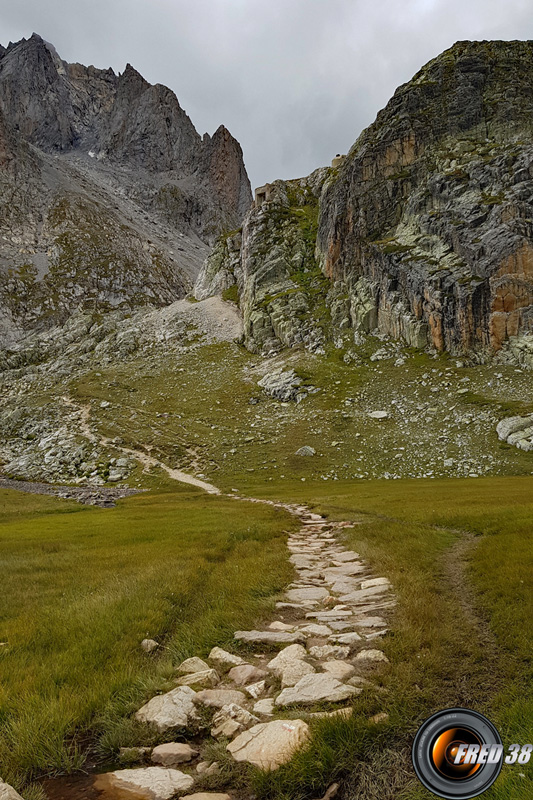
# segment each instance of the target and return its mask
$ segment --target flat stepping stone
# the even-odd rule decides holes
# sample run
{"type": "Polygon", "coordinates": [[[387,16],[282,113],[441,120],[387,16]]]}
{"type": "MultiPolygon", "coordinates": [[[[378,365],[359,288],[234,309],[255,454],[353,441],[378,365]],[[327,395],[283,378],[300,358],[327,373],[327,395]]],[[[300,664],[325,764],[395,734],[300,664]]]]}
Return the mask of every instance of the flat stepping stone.
{"type": "Polygon", "coordinates": [[[287,599],[291,602],[295,602],[313,600],[322,600],[328,596],[329,592],[324,588],[313,586],[309,586],[290,590],[286,594],[287,599]]]}
{"type": "Polygon", "coordinates": [[[240,691],[228,689],[208,689],[197,693],[194,698],[194,703],[203,705],[207,707],[220,709],[227,705],[235,704],[241,706],[246,703],[246,695],[240,691]]]}
{"type": "Polygon", "coordinates": [[[383,627],[387,624],[381,617],[375,616],[371,616],[360,619],[357,619],[354,623],[355,626],[359,628],[366,628],[383,627]]]}
{"type": "Polygon", "coordinates": [[[216,647],[211,650],[209,657],[210,662],[221,668],[222,670],[241,665],[246,663],[244,659],[236,655],[230,653],[218,647],[216,647]]]}
{"type": "Polygon", "coordinates": [[[294,631],[294,625],[290,625],[279,621],[275,621],[269,625],[269,630],[280,631],[294,631]]]}
{"type": "Polygon", "coordinates": [[[378,578],[369,579],[362,582],[361,586],[362,590],[376,586],[385,586],[389,587],[390,583],[388,579],[383,577],[378,578]]]}
{"type": "Polygon", "coordinates": [[[193,749],[189,744],[173,742],[160,745],[155,747],[152,752],[151,757],[152,763],[167,767],[174,767],[182,763],[187,763],[199,755],[198,751],[193,749]]]}
{"type": "Polygon", "coordinates": [[[376,586],[365,589],[359,590],[341,597],[341,601],[348,603],[355,604],[363,602],[377,595],[383,594],[387,590],[387,586],[376,586]]]}
{"type": "Polygon", "coordinates": [[[328,622],[330,620],[334,620],[336,621],[345,619],[348,617],[353,617],[353,612],[349,610],[341,610],[339,611],[332,610],[326,611],[310,612],[306,613],[306,618],[310,619],[314,618],[328,622]]]}
{"type": "Polygon", "coordinates": [[[344,659],[348,657],[350,653],[350,646],[344,645],[325,645],[321,646],[317,645],[310,648],[309,652],[312,657],[320,661],[332,659],[344,659]]]}
{"type": "Polygon", "coordinates": [[[349,562],[356,560],[360,558],[359,554],[352,551],[344,551],[336,555],[335,560],[342,563],[349,562]]]}
{"type": "Polygon", "coordinates": [[[216,686],[220,682],[220,678],[216,670],[209,668],[200,672],[191,673],[184,676],[175,682],[179,685],[186,685],[191,686],[196,685],[202,687],[208,688],[216,686]]]}
{"type": "Polygon", "coordinates": [[[297,750],[309,740],[310,736],[309,726],[302,720],[275,720],[271,722],[261,723],[240,734],[227,748],[235,760],[248,762],[266,771],[272,771],[289,761],[297,750]]]}
{"type": "Polygon", "coordinates": [[[328,636],[332,634],[332,630],[329,626],[311,623],[299,628],[300,632],[305,634],[307,636],[316,636],[321,637],[328,636]]]}
{"type": "Polygon", "coordinates": [[[336,633],[329,637],[331,641],[333,641],[342,645],[346,645],[351,646],[358,643],[358,642],[362,641],[362,637],[355,631],[343,633],[336,633]]]}
{"type": "Polygon", "coordinates": [[[94,786],[101,791],[116,792],[119,797],[121,792],[125,794],[130,793],[135,797],[145,797],[154,800],[169,800],[179,792],[187,791],[194,785],[194,779],[178,770],[159,767],[149,767],[145,768],[120,770],[97,776],[94,786]]]}
{"type": "Polygon", "coordinates": [[[154,725],[160,732],[179,727],[187,727],[190,721],[198,718],[194,703],[196,692],[187,686],[182,686],[162,695],[155,696],[135,714],[135,718],[139,721],[154,725]]]}
{"type": "Polygon", "coordinates": [[[339,580],[340,578],[358,575],[366,571],[366,567],[358,562],[349,563],[335,567],[329,567],[323,570],[323,575],[325,579],[329,581],[333,579],[339,580]]]}
{"type": "Polygon", "coordinates": [[[330,674],[322,673],[303,677],[294,687],[284,689],[276,699],[275,706],[286,707],[292,705],[308,705],[323,701],[332,702],[341,702],[357,694],[357,689],[342,683],[330,674]]]}
{"type": "Polygon", "coordinates": [[[305,636],[298,632],[291,633],[289,632],[267,631],[236,631],[234,638],[238,640],[252,643],[256,642],[260,643],[281,644],[291,644],[305,641],[305,636]]]}

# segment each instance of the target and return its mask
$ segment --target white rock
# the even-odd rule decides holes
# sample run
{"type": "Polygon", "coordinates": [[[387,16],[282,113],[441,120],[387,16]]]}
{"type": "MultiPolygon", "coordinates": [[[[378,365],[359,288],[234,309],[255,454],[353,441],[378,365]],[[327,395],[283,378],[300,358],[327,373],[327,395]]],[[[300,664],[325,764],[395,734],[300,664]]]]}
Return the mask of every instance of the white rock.
{"type": "Polygon", "coordinates": [[[242,666],[235,667],[230,670],[227,677],[237,685],[243,686],[263,680],[267,675],[266,671],[251,665],[240,665],[242,666]]]}
{"type": "Polygon", "coordinates": [[[279,631],[290,631],[294,630],[294,625],[286,624],[280,621],[277,621],[270,624],[269,627],[270,630],[279,631]]]}
{"type": "Polygon", "coordinates": [[[135,716],[137,720],[152,724],[161,732],[171,728],[180,727],[186,727],[190,721],[197,718],[196,711],[193,701],[197,694],[189,687],[183,686],[175,689],[165,694],[154,697],[137,712],[135,716]]]}
{"type": "Polygon", "coordinates": [[[196,685],[207,688],[216,686],[219,682],[220,678],[216,670],[207,668],[209,669],[189,674],[177,680],[177,685],[190,685],[188,686],[196,685]]]}
{"type": "Polygon", "coordinates": [[[230,653],[218,647],[214,647],[211,651],[208,658],[214,664],[223,670],[242,665],[246,663],[244,659],[236,655],[230,653]]]}
{"type": "Polygon", "coordinates": [[[350,647],[345,645],[324,645],[322,646],[315,646],[310,648],[310,655],[318,660],[340,659],[344,659],[348,657],[350,653],[350,647]]]}
{"type": "Polygon", "coordinates": [[[327,674],[316,674],[303,677],[294,687],[284,689],[276,699],[275,704],[283,707],[298,704],[311,704],[322,701],[333,702],[343,701],[356,694],[357,690],[353,687],[343,684],[331,675],[327,674]]]}
{"type": "Polygon", "coordinates": [[[0,800],[23,800],[23,798],[9,785],[5,783],[0,779],[0,800]]]}
{"type": "Polygon", "coordinates": [[[272,631],[237,631],[235,634],[235,639],[242,641],[254,643],[255,642],[275,644],[287,644],[306,641],[304,635],[297,632],[293,633],[272,631]]]}
{"type": "Polygon", "coordinates": [[[201,792],[183,796],[179,800],[231,800],[230,795],[222,793],[201,792]]]}
{"type": "Polygon", "coordinates": [[[235,704],[241,706],[245,704],[246,700],[246,696],[241,692],[236,690],[220,689],[208,689],[197,693],[194,698],[194,703],[203,705],[214,708],[222,708],[227,705],[235,704]]]}
{"type": "Polygon", "coordinates": [[[153,800],[169,800],[178,792],[188,791],[194,783],[194,779],[178,770],[159,767],[142,768],[122,770],[97,776],[94,788],[111,793],[115,791],[119,797],[121,791],[125,794],[130,793],[135,796],[145,796],[153,800]]]}
{"type": "Polygon", "coordinates": [[[369,413],[368,415],[370,418],[379,420],[388,418],[389,414],[385,411],[381,411],[377,410],[379,411],[374,411],[369,413]]]}
{"type": "Polygon", "coordinates": [[[304,602],[308,600],[321,600],[328,596],[328,592],[326,589],[319,587],[304,587],[302,588],[289,590],[286,594],[287,598],[290,602],[304,602]]]}
{"type": "Polygon", "coordinates": [[[231,738],[254,724],[259,722],[259,719],[240,706],[235,704],[229,704],[221,708],[213,717],[211,735],[215,738],[219,738],[223,736],[231,738]]]}
{"type": "Polygon", "coordinates": [[[385,662],[389,663],[389,660],[385,654],[381,651],[376,649],[368,649],[366,650],[362,650],[355,656],[355,660],[358,661],[385,662]]]}
{"type": "Polygon", "coordinates": [[[144,639],[141,643],[141,648],[147,653],[151,653],[159,648],[159,643],[152,639],[144,639]]]}
{"type": "Polygon", "coordinates": [[[199,673],[210,669],[209,665],[201,659],[196,657],[191,658],[187,659],[180,664],[177,669],[178,673],[183,674],[188,674],[199,673]]]}
{"type": "Polygon", "coordinates": [[[309,727],[304,721],[298,720],[277,720],[257,725],[239,735],[227,748],[236,761],[248,761],[263,770],[274,770],[291,759],[295,751],[305,744],[310,737],[309,727]]]}
{"type": "Polygon", "coordinates": [[[355,674],[355,667],[348,662],[340,660],[331,660],[323,664],[323,670],[330,674],[338,680],[342,682],[347,680],[355,674]]]}
{"type": "Polygon", "coordinates": [[[315,624],[311,623],[299,629],[300,631],[308,636],[327,636],[332,634],[332,630],[326,625],[315,624]]]}
{"type": "Polygon", "coordinates": [[[331,641],[334,641],[342,645],[346,645],[351,646],[357,643],[363,639],[358,633],[352,631],[350,632],[333,634],[330,638],[331,641]]]}
{"type": "Polygon", "coordinates": [[[247,694],[254,699],[258,699],[261,695],[265,693],[266,689],[266,682],[267,681],[263,680],[244,687],[247,694]]]}
{"type": "Polygon", "coordinates": [[[274,716],[274,700],[271,698],[266,698],[258,701],[254,706],[253,710],[255,714],[266,716],[274,716]]]}
{"type": "Polygon", "coordinates": [[[151,755],[151,759],[154,764],[158,764],[167,767],[173,767],[181,763],[185,763],[190,761],[198,755],[198,751],[193,749],[190,745],[183,743],[178,743],[174,742],[160,745],[154,748],[151,755]]]}
{"type": "Polygon", "coordinates": [[[369,579],[362,582],[361,585],[361,589],[366,589],[375,586],[389,586],[390,584],[389,580],[383,576],[379,578],[369,579]]]}

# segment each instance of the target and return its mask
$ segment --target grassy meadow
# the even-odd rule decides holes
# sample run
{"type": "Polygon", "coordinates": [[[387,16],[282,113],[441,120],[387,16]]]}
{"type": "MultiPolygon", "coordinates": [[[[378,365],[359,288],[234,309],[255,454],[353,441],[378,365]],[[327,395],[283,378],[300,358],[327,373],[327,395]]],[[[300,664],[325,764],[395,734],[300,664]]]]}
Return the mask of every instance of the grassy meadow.
{"type": "MultiPolygon", "coordinates": [[[[327,720],[316,724],[312,746],[298,754],[291,764],[272,774],[257,776],[257,787],[261,795],[278,798],[318,797],[336,777],[346,779],[346,797],[364,800],[430,800],[431,796],[414,777],[410,761],[410,745],[419,724],[432,713],[445,707],[466,706],[486,714],[497,725],[505,745],[533,742],[533,670],[531,642],[533,610],[533,477],[506,477],[469,480],[382,481],[328,484],[295,482],[283,489],[295,500],[311,500],[316,509],[334,519],[364,519],[364,523],[346,533],[346,542],[371,563],[376,573],[390,577],[398,599],[390,634],[382,643],[391,663],[381,676],[382,693],[365,692],[356,700],[353,720],[327,720]],[[382,711],[389,713],[389,722],[381,726],[368,723],[367,718],[382,711]]],[[[484,795],[489,800],[529,800],[533,795],[533,764],[521,768],[505,766],[496,784],[484,795]]],[[[271,490],[250,483],[249,494],[268,496],[271,490]]]]}
{"type": "MultiPolygon", "coordinates": [[[[0,559],[2,574],[0,603],[0,671],[0,775],[18,787],[38,775],[64,773],[83,767],[86,758],[110,759],[122,745],[145,743],[128,715],[157,690],[165,687],[176,663],[191,655],[206,655],[213,645],[229,645],[235,630],[256,623],[271,609],[274,596],[290,581],[292,571],[286,556],[286,532],[295,524],[288,514],[270,507],[214,497],[174,484],[171,490],[141,494],[120,502],[114,509],[93,508],[48,497],[0,490],[0,559]],[[144,637],[153,637],[165,646],[160,656],[146,656],[139,646],[144,637]]],[[[26,797],[39,796],[32,788],[26,797]]]]}

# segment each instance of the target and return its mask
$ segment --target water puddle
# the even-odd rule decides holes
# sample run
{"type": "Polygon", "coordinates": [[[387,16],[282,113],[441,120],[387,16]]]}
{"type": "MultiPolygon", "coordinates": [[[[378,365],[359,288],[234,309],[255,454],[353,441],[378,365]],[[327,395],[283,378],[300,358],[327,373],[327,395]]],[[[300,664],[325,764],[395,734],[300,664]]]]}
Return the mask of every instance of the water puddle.
{"type": "Polygon", "coordinates": [[[149,800],[153,795],[149,793],[139,793],[112,786],[106,774],[101,775],[69,776],[44,780],[41,784],[46,794],[47,800],[149,800]]]}

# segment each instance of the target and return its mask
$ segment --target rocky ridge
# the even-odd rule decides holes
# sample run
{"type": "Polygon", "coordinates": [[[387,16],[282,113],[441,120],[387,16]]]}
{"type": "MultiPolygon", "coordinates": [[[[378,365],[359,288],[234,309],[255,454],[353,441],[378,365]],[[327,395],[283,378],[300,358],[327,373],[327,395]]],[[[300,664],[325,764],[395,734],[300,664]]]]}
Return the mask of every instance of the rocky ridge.
{"type": "Polygon", "coordinates": [[[361,135],[339,167],[316,171],[310,178],[271,184],[268,200],[256,204],[245,220],[241,236],[219,244],[197,281],[196,292],[202,297],[234,282],[238,288],[245,321],[245,342],[252,351],[266,352],[300,344],[312,350],[323,347],[325,340],[344,347],[349,337],[377,330],[418,349],[427,347],[456,354],[476,353],[479,360],[494,356],[533,367],[533,297],[532,244],[533,150],[529,142],[533,125],[533,104],[530,87],[533,70],[532,42],[459,42],[422,68],[410,82],[400,87],[373,124],[361,135]],[[314,206],[314,225],[303,248],[293,218],[314,206]],[[311,279],[303,292],[296,275],[300,270],[311,279]]]}
{"type": "Polygon", "coordinates": [[[122,74],[64,62],[51,45],[35,34],[30,39],[11,44],[0,52],[0,269],[0,334],[4,342],[14,341],[30,328],[45,328],[64,321],[79,308],[100,313],[121,307],[128,311],[145,304],[166,305],[187,294],[215,236],[223,230],[237,228],[252,199],[240,146],[222,125],[212,137],[199,135],[172,91],[161,85],[151,86],[129,64],[122,74]]]}

